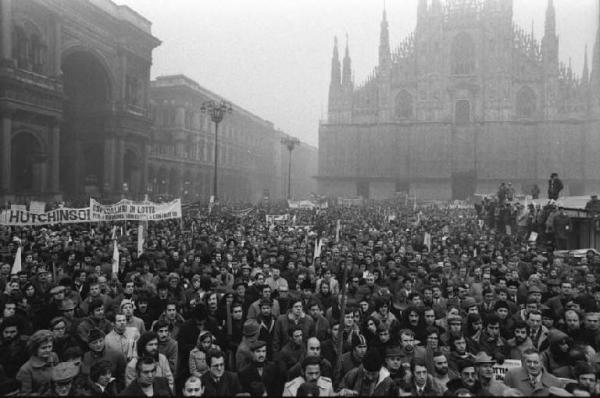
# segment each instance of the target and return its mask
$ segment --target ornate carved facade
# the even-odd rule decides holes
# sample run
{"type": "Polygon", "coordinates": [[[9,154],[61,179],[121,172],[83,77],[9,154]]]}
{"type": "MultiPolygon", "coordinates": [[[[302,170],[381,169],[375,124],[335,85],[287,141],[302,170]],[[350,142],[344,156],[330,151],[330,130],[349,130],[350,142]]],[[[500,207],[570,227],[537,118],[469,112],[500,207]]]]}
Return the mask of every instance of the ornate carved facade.
{"type": "Polygon", "coordinates": [[[396,192],[408,192],[421,198],[464,198],[477,193],[495,192],[500,181],[509,180],[526,193],[534,183],[544,188],[550,172],[558,172],[567,186],[566,193],[582,194],[600,190],[600,161],[597,154],[600,149],[600,99],[600,36],[593,51],[591,78],[586,54],[585,66],[580,76],[559,60],[555,9],[552,0],[548,1],[544,36],[541,41],[513,24],[513,0],[419,0],[416,30],[395,49],[391,51],[385,10],[381,24],[378,65],[363,85],[354,88],[348,45],[343,60],[339,60],[337,39],[334,46],[329,94],[328,119],[319,126],[319,190],[321,194],[342,195],[360,195],[373,198],[393,197],[396,192]]]}
{"type": "Polygon", "coordinates": [[[146,172],[151,125],[148,109],[148,90],[153,49],[161,43],[151,34],[151,23],[126,6],[119,6],[108,0],[79,1],[59,0],[0,0],[1,12],[0,95],[0,113],[2,121],[0,186],[3,199],[15,201],[32,198],[57,198],[62,194],[111,196],[123,193],[134,194],[145,193],[147,177],[146,172]]]}

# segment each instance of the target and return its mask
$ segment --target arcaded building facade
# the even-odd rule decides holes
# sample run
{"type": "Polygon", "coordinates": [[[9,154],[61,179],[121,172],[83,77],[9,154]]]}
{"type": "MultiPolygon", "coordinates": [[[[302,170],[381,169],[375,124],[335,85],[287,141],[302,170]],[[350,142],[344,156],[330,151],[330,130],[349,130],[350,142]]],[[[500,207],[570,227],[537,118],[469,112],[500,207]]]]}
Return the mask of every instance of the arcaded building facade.
{"type": "MultiPolygon", "coordinates": [[[[207,114],[201,112],[202,103],[211,100],[218,102],[224,99],[184,75],[160,76],[151,83],[152,114],[154,127],[148,172],[149,178],[149,191],[153,197],[181,196],[184,202],[199,201],[208,201],[212,194],[214,165],[215,125],[207,114]]],[[[288,150],[280,143],[285,134],[269,122],[232,102],[232,112],[226,115],[219,125],[218,136],[218,197],[223,202],[256,202],[267,196],[272,199],[286,198],[288,163],[288,150]]],[[[302,143],[293,152],[292,182],[294,194],[303,195],[310,193],[316,172],[317,150],[302,143]]]]}
{"type": "Polygon", "coordinates": [[[359,196],[381,199],[407,193],[421,199],[465,199],[477,193],[494,193],[502,181],[511,181],[518,191],[527,192],[537,183],[544,192],[550,172],[558,172],[565,185],[565,194],[578,195],[600,191],[600,99],[600,37],[596,43],[589,60],[587,50],[584,70],[574,71],[559,59],[559,33],[556,29],[556,10],[552,0],[548,0],[544,36],[539,40],[531,33],[513,24],[513,0],[419,0],[416,30],[393,50],[390,45],[385,10],[381,24],[378,64],[364,84],[355,87],[352,77],[350,51],[347,45],[341,62],[336,39],[333,52],[327,121],[320,123],[318,192],[332,196],[359,196]]]}
{"type": "Polygon", "coordinates": [[[1,128],[0,185],[2,202],[21,203],[30,199],[56,199],[66,195],[70,197],[135,195],[146,192],[146,169],[151,134],[151,121],[148,110],[148,92],[153,49],[161,43],[151,33],[151,23],[126,6],[119,6],[108,0],[73,1],[67,0],[1,0],[0,105],[1,128]]]}

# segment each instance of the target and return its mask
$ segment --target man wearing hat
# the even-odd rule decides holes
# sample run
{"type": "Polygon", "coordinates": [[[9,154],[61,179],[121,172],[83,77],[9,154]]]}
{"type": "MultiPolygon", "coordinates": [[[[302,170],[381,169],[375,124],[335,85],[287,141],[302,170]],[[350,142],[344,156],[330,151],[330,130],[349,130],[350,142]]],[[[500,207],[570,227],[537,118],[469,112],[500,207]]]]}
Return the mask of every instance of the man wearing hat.
{"type": "Polygon", "coordinates": [[[340,395],[347,395],[372,396],[393,396],[395,393],[395,384],[391,378],[388,370],[382,366],[382,360],[377,349],[371,349],[366,353],[360,366],[352,369],[346,373],[340,383],[340,395]]]}
{"type": "Polygon", "coordinates": [[[385,350],[384,365],[390,374],[392,380],[397,383],[402,380],[403,380],[404,372],[402,372],[402,351],[400,347],[396,345],[392,346],[388,346],[385,350]]]}
{"type": "Polygon", "coordinates": [[[244,323],[242,329],[242,340],[237,349],[235,357],[236,370],[240,371],[243,368],[251,363],[253,356],[250,347],[252,344],[258,340],[258,336],[260,332],[260,326],[255,319],[247,319],[244,323]]]}
{"type": "Polygon", "coordinates": [[[489,355],[486,352],[482,351],[475,356],[474,362],[478,377],[480,390],[476,392],[476,395],[481,396],[504,396],[504,391],[508,388],[503,384],[495,379],[493,367],[497,362],[489,355]]]}
{"type": "Polygon", "coordinates": [[[72,395],[77,395],[77,392],[73,391],[72,392],[73,380],[79,372],[77,367],[71,362],[61,362],[52,369],[51,384],[51,390],[50,395],[62,397],[72,395]]]}
{"type": "Polygon", "coordinates": [[[367,341],[364,335],[355,333],[351,336],[352,350],[343,354],[341,358],[341,368],[336,368],[334,372],[334,383],[335,385],[351,370],[360,366],[366,353],[368,348],[367,341]]]}
{"type": "Polygon", "coordinates": [[[105,333],[99,329],[91,329],[87,338],[89,351],[86,352],[83,356],[81,366],[81,373],[89,376],[92,366],[96,363],[104,360],[110,362],[112,366],[111,371],[116,378],[117,386],[119,390],[125,388],[125,378],[126,360],[124,355],[120,352],[114,351],[106,348],[105,339],[105,333]]]}
{"type": "Polygon", "coordinates": [[[250,348],[252,355],[252,361],[239,371],[239,379],[244,391],[248,392],[254,397],[262,396],[265,391],[268,396],[276,396],[280,394],[283,389],[285,380],[285,376],[281,369],[272,362],[267,361],[267,345],[265,341],[259,340],[250,343],[250,348]]]}

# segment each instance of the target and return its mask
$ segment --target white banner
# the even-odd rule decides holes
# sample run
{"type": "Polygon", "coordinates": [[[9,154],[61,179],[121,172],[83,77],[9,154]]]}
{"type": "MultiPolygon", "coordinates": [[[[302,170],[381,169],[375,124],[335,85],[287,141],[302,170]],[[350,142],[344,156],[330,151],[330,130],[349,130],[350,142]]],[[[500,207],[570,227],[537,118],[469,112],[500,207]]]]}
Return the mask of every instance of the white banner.
{"type": "Polygon", "coordinates": [[[128,200],[122,200],[116,204],[112,205],[103,205],[93,199],[90,199],[90,216],[93,221],[122,221],[126,220],[131,221],[145,220],[150,221],[157,221],[169,219],[182,218],[181,202],[180,198],[168,203],[139,202],[135,202],[128,200]]]}
{"type": "Polygon", "coordinates": [[[5,210],[0,213],[0,225],[15,226],[28,226],[49,225],[62,223],[66,224],[73,223],[91,222],[90,213],[90,208],[72,209],[74,208],[59,208],[51,211],[39,214],[34,213],[24,210],[5,210]]]}

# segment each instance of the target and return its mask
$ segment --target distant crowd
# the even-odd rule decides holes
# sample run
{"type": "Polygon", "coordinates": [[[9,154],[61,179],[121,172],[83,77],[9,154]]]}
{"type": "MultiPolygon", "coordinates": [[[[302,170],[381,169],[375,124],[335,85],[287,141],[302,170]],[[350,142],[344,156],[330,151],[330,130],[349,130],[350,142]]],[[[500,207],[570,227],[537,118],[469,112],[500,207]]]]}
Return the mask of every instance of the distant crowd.
{"type": "Polygon", "coordinates": [[[241,215],[206,209],[186,213],[183,220],[149,223],[142,256],[137,255],[137,223],[128,223],[112,224],[75,224],[43,227],[3,228],[0,234],[0,309],[0,395],[75,396],[252,396],[599,396],[600,336],[600,256],[591,250],[583,259],[555,257],[552,251],[564,244],[569,225],[560,209],[524,209],[514,204],[509,192],[469,209],[444,206],[409,206],[394,201],[350,207],[331,205],[326,209],[291,210],[283,206],[261,206],[241,215]],[[22,272],[10,272],[20,244],[22,252],[22,272]],[[115,238],[119,249],[118,273],[111,272],[115,238]],[[286,221],[267,222],[267,215],[290,214],[286,221]]]}

